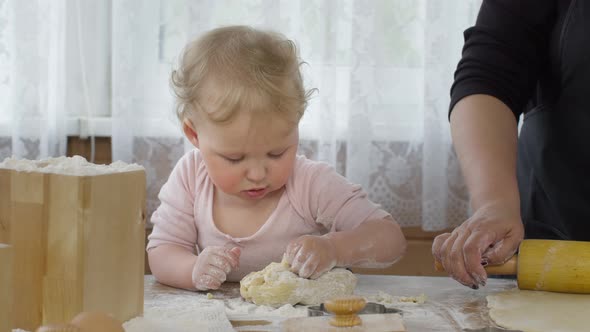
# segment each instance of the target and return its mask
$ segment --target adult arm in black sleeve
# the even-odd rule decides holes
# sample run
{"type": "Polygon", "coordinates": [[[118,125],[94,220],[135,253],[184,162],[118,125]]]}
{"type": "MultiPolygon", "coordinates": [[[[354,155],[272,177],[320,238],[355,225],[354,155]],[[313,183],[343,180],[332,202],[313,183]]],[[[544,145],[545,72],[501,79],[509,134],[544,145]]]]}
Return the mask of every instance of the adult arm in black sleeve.
{"type": "Polygon", "coordinates": [[[484,0],[475,26],[465,32],[466,39],[462,58],[457,69],[453,86],[450,120],[454,147],[457,153],[470,195],[473,215],[451,233],[442,234],[435,239],[432,250],[434,256],[451,276],[463,284],[475,288],[486,283],[487,275],[481,264],[496,264],[504,262],[515,252],[524,234],[520,213],[520,204],[516,176],[517,119],[534,90],[539,72],[539,68],[547,54],[547,43],[555,9],[552,0],[484,0]]]}
{"type": "Polygon", "coordinates": [[[467,96],[474,94],[484,94],[492,96],[503,102],[514,114],[517,119],[533,92],[540,72],[540,67],[546,62],[550,32],[555,20],[556,8],[555,0],[484,0],[475,25],[464,32],[465,41],[462,56],[455,73],[455,80],[451,90],[451,112],[458,101],[467,96]]]}

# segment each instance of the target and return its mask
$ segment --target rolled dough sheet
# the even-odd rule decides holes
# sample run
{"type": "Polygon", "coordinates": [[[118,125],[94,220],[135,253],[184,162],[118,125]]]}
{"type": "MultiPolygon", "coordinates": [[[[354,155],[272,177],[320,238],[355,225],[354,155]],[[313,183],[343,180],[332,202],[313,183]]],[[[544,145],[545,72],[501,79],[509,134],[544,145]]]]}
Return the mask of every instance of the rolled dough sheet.
{"type": "Polygon", "coordinates": [[[568,294],[537,291],[515,290],[507,291],[487,296],[490,317],[499,325],[505,328],[520,330],[527,332],[561,332],[590,331],[590,295],[580,294],[568,294]]]}

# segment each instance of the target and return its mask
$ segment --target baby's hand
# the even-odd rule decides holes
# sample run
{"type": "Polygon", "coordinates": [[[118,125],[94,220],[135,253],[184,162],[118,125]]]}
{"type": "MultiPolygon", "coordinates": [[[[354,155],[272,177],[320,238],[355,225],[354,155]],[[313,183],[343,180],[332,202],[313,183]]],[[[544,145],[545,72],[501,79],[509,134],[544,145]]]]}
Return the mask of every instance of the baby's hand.
{"type": "Polygon", "coordinates": [[[198,290],[218,289],[226,279],[226,275],[233,269],[237,268],[239,263],[239,258],[241,250],[238,246],[231,249],[218,246],[211,246],[205,248],[198,256],[192,272],[192,280],[194,287],[198,290]]]}
{"type": "Polygon", "coordinates": [[[298,274],[301,277],[315,279],[331,269],[337,264],[337,259],[335,249],[330,240],[320,236],[304,235],[293,241],[288,245],[284,256],[284,260],[291,265],[291,271],[298,274]]]}

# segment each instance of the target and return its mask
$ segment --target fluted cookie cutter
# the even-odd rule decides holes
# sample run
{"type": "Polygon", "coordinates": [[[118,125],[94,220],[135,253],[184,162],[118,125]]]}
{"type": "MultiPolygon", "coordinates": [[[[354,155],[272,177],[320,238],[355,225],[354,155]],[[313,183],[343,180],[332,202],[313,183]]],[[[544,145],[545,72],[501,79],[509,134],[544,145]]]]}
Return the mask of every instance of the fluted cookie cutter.
{"type": "MultiPolygon", "coordinates": [[[[359,315],[368,314],[377,314],[394,313],[398,313],[403,316],[403,311],[399,309],[393,308],[388,308],[381,304],[371,302],[367,302],[365,306],[362,310],[358,312],[359,315]]],[[[333,315],[327,311],[323,303],[315,306],[308,306],[308,316],[312,317],[314,316],[318,316],[333,315]]]]}

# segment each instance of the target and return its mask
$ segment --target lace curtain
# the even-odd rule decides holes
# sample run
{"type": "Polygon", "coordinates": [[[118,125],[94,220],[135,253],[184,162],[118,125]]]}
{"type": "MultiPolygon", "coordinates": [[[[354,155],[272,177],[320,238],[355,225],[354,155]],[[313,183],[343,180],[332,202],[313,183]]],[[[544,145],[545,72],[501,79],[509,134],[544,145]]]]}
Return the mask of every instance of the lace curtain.
{"type": "Polygon", "coordinates": [[[403,226],[420,226],[426,230],[438,230],[457,225],[467,217],[468,198],[451,145],[447,115],[450,83],[461,51],[463,30],[473,23],[481,0],[315,0],[216,0],[150,0],[84,1],[46,0],[32,1],[0,0],[0,130],[3,122],[17,129],[25,110],[35,113],[32,117],[39,127],[31,141],[35,154],[22,147],[29,138],[19,131],[0,137],[0,159],[11,154],[33,158],[62,153],[65,134],[61,131],[59,110],[82,109],[93,114],[106,108],[112,116],[113,159],[139,163],[146,167],[148,178],[148,212],[152,212],[158,205],[157,194],[177,160],[190,147],[183,138],[173,110],[173,100],[168,84],[169,75],[185,43],[204,31],[221,25],[244,24],[279,30],[298,44],[302,58],[308,63],[303,66],[306,87],[319,89],[302,120],[300,152],[313,159],[326,161],[354,182],[362,184],[371,198],[393,214],[403,226]],[[105,65],[100,56],[86,62],[79,68],[89,68],[91,77],[103,77],[99,68],[108,67],[108,91],[103,92],[100,83],[90,87],[82,103],[69,82],[80,76],[71,72],[78,57],[62,44],[71,45],[70,27],[76,23],[57,19],[72,9],[72,3],[82,4],[77,10],[83,26],[88,20],[104,32],[87,31],[78,48],[91,59],[93,54],[105,54],[110,61],[105,65]],[[30,24],[16,24],[16,17],[26,14],[21,7],[37,7],[30,24]],[[53,48],[39,50],[49,30],[53,48]],[[43,100],[41,90],[51,90],[52,99],[43,100]],[[97,13],[107,13],[109,18],[96,23],[97,13]],[[58,88],[64,84],[66,88],[62,97],[58,88]],[[31,62],[21,55],[30,51],[31,62]],[[65,74],[56,73],[62,66],[65,74]]]}
{"type": "Polygon", "coordinates": [[[71,132],[82,135],[91,134],[87,119],[100,116],[110,116],[110,25],[111,9],[109,1],[70,0],[0,0],[0,160],[12,155],[19,158],[38,159],[66,154],[67,134],[71,132]]]}
{"type": "Polygon", "coordinates": [[[45,1],[16,1],[0,0],[0,148],[0,158],[14,155],[31,159],[66,154],[66,145],[64,105],[65,67],[65,2],[58,0],[53,2],[45,1]]]}

